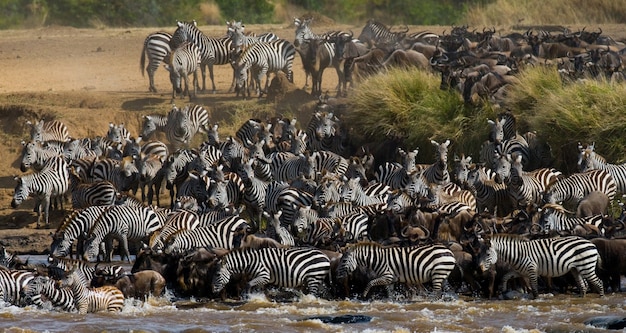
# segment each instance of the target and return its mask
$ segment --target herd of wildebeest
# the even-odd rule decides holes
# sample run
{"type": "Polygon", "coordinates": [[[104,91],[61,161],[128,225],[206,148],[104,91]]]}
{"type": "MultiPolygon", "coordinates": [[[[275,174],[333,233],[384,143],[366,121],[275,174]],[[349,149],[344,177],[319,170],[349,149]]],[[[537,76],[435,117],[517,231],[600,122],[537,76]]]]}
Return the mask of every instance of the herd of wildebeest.
{"type": "MultiPolygon", "coordinates": [[[[418,67],[442,72],[442,89],[459,89],[460,96],[470,103],[476,94],[496,100],[523,65],[552,63],[568,78],[606,76],[615,79],[622,73],[623,45],[598,31],[564,31],[557,35],[545,31],[499,36],[494,29],[471,31],[466,27],[453,27],[449,34],[408,33],[408,29],[393,31],[378,22],[369,20],[358,39],[350,32],[311,33],[308,19],[296,19],[296,40],[292,46],[303,58],[303,65],[313,81],[312,93],[321,97],[308,122],[285,118],[248,119],[233,136],[221,139],[218,124],[210,124],[209,113],[202,105],[174,106],[164,114],[145,115],[143,126],[136,132],[114,122],[97,137],[72,138],[67,127],[59,120],[41,120],[31,124],[30,140],[24,144],[12,207],[34,196],[39,223],[48,224],[48,209],[72,202],[52,238],[48,265],[33,265],[3,250],[0,263],[0,293],[5,302],[21,306],[31,304],[84,313],[105,310],[120,310],[124,299],[162,295],[166,287],[178,297],[238,298],[253,290],[312,293],[324,298],[440,296],[443,291],[487,298],[508,298],[512,290],[535,298],[540,293],[621,292],[620,279],[625,270],[624,214],[614,214],[620,194],[626,194],[626,165],[612,165],[596,152],[594,144],[580,145],[578,172],[567,175],[553,168],[549,146],[533,132],[519,134],[514,115],[505,111],[489,122],[481,155],[474,158],[454,150],[454,141],[432,142],[436,156],[426,164],[417,164],[419,147],[408,147],[397,137],[352,147],[349,132],[336,109],[320,92],[323,67],[335,66],[340,76],[338,93],[342,95],[354,74],[362,79],[391,66],[418,67]],[[115,252],[132,267],[131,272],[111,263],[115,252]],[[449,164],[449,150],[454,151],[454,160],[449,164]],[[490,77],[503,81],[493,86],[490,77]]],[[[248,69],[257,75],[288,68],[271,64],[287,47],[254,47],[255,43],[277,45],[275,41],[249,41],[241,22],[228,22],[228,62],[233,64],[237,89],[246,89],[248,69]]],[[[199,65],[220,65],[217,38],[204,36],[193,23],[180,22],[171,40],[198,44],[199,65]]],[[[166,59],[172,69],[174,56],[158,59],[148,49],[150,36],[145,41],[152,92],[155,63],[166,59]]],[[[175,92],[181,84],[172,70],[171,75],[175,92]]],[[[260,81],[250,85],[262,92],[260,81]]]]}

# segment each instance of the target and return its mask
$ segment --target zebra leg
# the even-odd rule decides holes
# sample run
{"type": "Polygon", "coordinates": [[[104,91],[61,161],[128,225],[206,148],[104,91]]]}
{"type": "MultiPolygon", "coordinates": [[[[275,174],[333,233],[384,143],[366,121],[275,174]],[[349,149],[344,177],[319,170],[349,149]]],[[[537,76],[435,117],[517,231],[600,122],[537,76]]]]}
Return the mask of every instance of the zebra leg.
{"type": "Polygon", "coordinates": [[[120,242],[120,250],[119,248],[120,256],[120,260],[123,261],[125,257],[128,263],[132,262],[130,261],[130,255],[128,247],[128,240],[126,235],[125,235],[121,237],[120,242]]]}
{"type": "MultiPolygon", "coordinates": [[[[205,85],[206,77],[206,68],[207,64],[206,63],[202,63],[200,67],[201,68],[202,82],[202,86],[201,91],[206,91],[206,83],[205,85]]],[[[199,89],[199,83],[196,79],[195,84],[199,89]]]]}
{"type": "Polygon", "coordinates": [[[371,288],[375,286],[387,286],[388,297],[392,296],[391,295],[391,285],[393,282],[393,275],[389,273],[377,278],[370,281],[367,285],[363,293],[363,297],[367,297],[371,288]]]}
{"type": "Polygon", "coordinates": [[[309,293],[316,296],[319,295],[320,288],[322,285],[322,281],[319,279],[315,277],[307,277],[306,280],[307,289],[309,293]]]}
{"type": "Polygon", "coordinates": [[[155,70],[151,69],[151,68],[150,64],[147,69],[146,69],[148,73],[149,79],[149,91],[152,92],[156,93],[157,91],[154,84],[154,78],[155,70]]]}
{"type": "MultiPolygon", "coordinates": [[[[212,93],[215,94],[216,92],[216,87],[214,81],[214,75],[213,66],[211,63],[209,66],[209,74],[212,85],[212,93]]],[[[203,91],[205,90],[203,86],[203,91]]],[[[204,86],[204,83],[203,84],[204,86]]]]}
{"type": "MultiPolygon", "coordinates": [[[[590,271],[584,271],[580,273],[584,280],[589,282],[599,294],[600,296],[604,296],[604,286],[602,280],[600,280],[595,271],[595,267],[590,271]]],[[[618,280],[618,286],[616,289],[619,293],[619,277],[618,280]]]]}
{"type": "Polygon", "coordinates": [[[43,209],[43,214],[45,222],[45,225],[48,226],[49,224],[49,217],[50,205],[51,197],[47,195],[42,198],[42,199],[40,203],[39,211],[38,215],[37,228],[39,228],[42,214],[41,213],[41,209],[43,209]]]}

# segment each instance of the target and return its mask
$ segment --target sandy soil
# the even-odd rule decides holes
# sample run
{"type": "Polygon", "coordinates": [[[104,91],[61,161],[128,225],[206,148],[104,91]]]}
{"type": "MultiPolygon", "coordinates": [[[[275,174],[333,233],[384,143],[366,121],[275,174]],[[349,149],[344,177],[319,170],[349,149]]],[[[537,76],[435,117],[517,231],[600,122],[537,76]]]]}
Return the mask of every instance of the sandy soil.
{"type": "MultiPolygon", "coordinates": [[[[173,32],[175,28],[79,29],[63,27],[49,27],[35,30],[8,30],[0,34],[0,60],[3,64],[0,77],[0,244],[17,253],[45,253],[51,241],[50,235],[66,215],[65,211],[52,211],[50,225],[42,229],[36,229],[36,217],[31,199],[15,210],[10,206],[15,184],[14,176],[20,174],[18,158],[21,150],[21,141],[29,139],[26,122],[42,119],[59,119],[67,125],[72,137],[105,135],[110,122],[124,123],[134,136],[138,135],[141,117],[147,114],[168,112],[170,106],[171,88],[166,71],[162,67],[156,74],[157,93],[148,93],[148,79],[141,74],[139,62],[144,40],[147,35],[158,30],[173,32]]],[[[217,94],[202,93],[194,103],[203,105],[212,112],[212,122],[232,116],[228,109],[236,100],[234,93],[227,93],[232,77],[232,69],[228,66],[216,66],[215,71],[217,94]]],[[[283,25],[248,25],[246,29],[258,33],[272,31],[282,38],[294,40],[295,27],[287,23],[283,25]]],[[[304,75],[299,57],[295,58],[294,69],[296,87],[304,87],[304,75]]],[[[323,90],[333,90],[338,80],[332,69],[324,73],[323,90]]],[[[349,26],[329,25],[313,29],[319,32],[340,29],[353,31],[357,36],[363,26],[349,26]]],[[[307,94],[299,94],[296,100],[287,101],[294,114],[302,106],[315,100],[301,97],[307,94]]],[[[225,26],[206,26],[200,28],[208,36],[221,36],[226,32],[225,26]]],[[[624,37],[625,26],[603,27],[605,35],[624,37]]],[[[440,34],[450,27],[410,27],[411,31],[429,30],[440,34]]],[[[177,100],[181,105],[188,100],[177,100]]],[[[568,27],[574,31],[581,27],[568,27]]],[[[506,34],[510,29],[501,29],[506,34]]]]}

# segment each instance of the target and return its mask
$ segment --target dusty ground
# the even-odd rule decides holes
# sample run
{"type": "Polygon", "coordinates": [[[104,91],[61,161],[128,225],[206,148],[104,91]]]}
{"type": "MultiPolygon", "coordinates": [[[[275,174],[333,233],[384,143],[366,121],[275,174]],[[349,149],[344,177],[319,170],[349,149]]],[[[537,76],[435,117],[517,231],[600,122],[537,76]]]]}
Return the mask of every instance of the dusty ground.
{"type": "MultiPolygon", "coordinates": [[[[16,209],[10,207],[15,182],[13,177],[20,174],[18,158],[21,150],[21,141],[29,138],[25,122],[42,119],[59,119],[67,125],[72,137],[105,135],[110,122],[124,123],[134,136],[138,135],[141,117],[147,114],[168,112],[170,106],[171,88],[166,71],[162,68],[156,72],[156,83],[159,93],[148,93],[148,77],[142,77],[139,62],[144,39],[148,34],[160,30],[173,33],[174,28],[80,29],[61,27],[49,27],[44,29],[5,31],[0,35],[0,60],[2,64],[0,75],[0,244],[9,250],[20,253],[45,253],[51,241],[50,235],[58,226],[66,212],[56,211],[51,214],[51,223],[47,228],[36,229],[36,217],[31,199],[16,209]]],[[[216,94],[202,93],[194,103],[203,105],[212,112],[212,121],[228,121],[237,100],[233,93],[227,93],[232,77],[231,66],[217,66],[215,70],[216,94]]],[[[313,101],[300,91],[276,107],[302,117],[300,123],[308,120],[309,114],[299,112],[313,101]]],[[[259,33],[272,31],[282,38],[293,40],[295,28],[288,23],[282,25],[248,25],[246,29],[259,33]]],[[[294,62],[295,87],[304,87],[304,75],[299,57],[294,62]]],[[[357,36],[363,26],[329,26],[315,26],[313,31],[320,32],[339,29],[352,30],[357,36]]],[[[327,70],[324,75],[323,90],[333,90],[337,81],[333,70],[327,70]]],[[[603,27],[604,34],[622,38],[626,30],[623,26],[603,27]]],[[[225,26],[199,27],[206,35],[219,36],[225,33],[225,26]]],[[[410,27],[412,31],[428,30],[440,34],[450,27],[410,27]]],[[[176,100],[181,105],[188,100],[176,100]]],[[[245,103],[259,103],[256,99],[245,103]]],[[[580,27],[569,27],[574,31],[580,27]]]]}

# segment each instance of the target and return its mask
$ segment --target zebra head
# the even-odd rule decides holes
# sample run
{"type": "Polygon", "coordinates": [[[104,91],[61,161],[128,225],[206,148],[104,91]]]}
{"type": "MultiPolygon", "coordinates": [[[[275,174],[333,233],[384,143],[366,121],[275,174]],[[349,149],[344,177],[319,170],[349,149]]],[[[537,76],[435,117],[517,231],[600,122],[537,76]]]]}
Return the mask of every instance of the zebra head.
{"type": "Polygon", "coordinates": [[[43,135],[44,129],[43,130],[44,125],[44,121],[43,119],[35,123],[28,121],[27,120],[27,125],[31,126],[30,127],[30,133],[31,141],[44,141],[43,135]]]}
{"type": "Polygon", "coordinates": [[[215,274],[212,282],[213,288],[213,292],[216,294],[220,293],[222,290],[230,280],[233,273],[230,268],[232,264],[230,259],[231,255],[227,254],[218,263],[216,269],[216,274],[215,274]]]}
{"type": "Polygon", "coordinates": [[[22,158],[20,166],[20,170],[25,173],[33,164],[37,162],[37,157],[36,146],[35,142],[31,142],[25,143],[27,142],[22,141],[23,148],[22,149],[22,158]]]}
{"type": "Polygon", "coordinates": [[[125,141],[129,139],[129,134],[128,130],[124,128],[124,124],[118,124],[110,123],[106,138],[112,141],[113,142],[120,144],[126,143],[127,142],[125,141]]]}
{"type": "Polygon", "coordinates": [[[292,233],[296,236],[302,238],[303,234],[307,232],[310,227],[311,223],[317,218],[317,212],[310,206],[306,206],[302,207],[299,207],[293,222],[292,225],[292,233]]]}
{"type": "Polygon", "coordinates": [[[13,198],[11,202],[11,207],[16,208],[25,200],[29,197],[30,193],[30,189],[28,185],[28,181],[24,178],[27,176],[23,176],[19,177],[14,177],[17,182],[14,192],[13,198]]]}
{"type": "Polygon", "coordinates": [[[342,201],[348,202],[352,202],[356,200],[357,198],[357,192],[360,188],[362,190],[360,183],[360,179],[361,178],[357,177],[348,180],[344,182],[344,184],[342,188],[340,197],[342,201]]]}
{"type": "Polygon", "coordinates": [[[337,269],[337,279],[343,279],[347,278],[350,274],[356,270],[357,266],[357,259],[353,248],[350,248],[344,252],[341,258],[340,264],[337,269]]]}
{"type": "Polygon", "coordinates": [[[84,246],[85,250],[83,256],[84,260],[89,261],[95,261],[97,258],[100,250],[100,246],[99,241],[96,241],[96,239],[95,235],[91,235],[90,237],[85,240],[85,244],[84,246]]]}
{"type": "Polygon", "coordinates": [[[153,117],[148,115],[143,117],[143,121],[141,133],[141,137],[145,138],[149,138],[156,130],[157,128],[156,123],[153,117]]]}
{"type": "Polygon", "coordinates": [[[496,151],[494,157],[495,157],[495,161],[494,165],[496,173],[495,181],[501,184],[509,180],[511,176],[512,159],[510,154],[502,154],[498,151],[496,151]]]}
{"type": "Polygon", "coordinates": [[[53,241],[50,248],[53,256],[64,257],[68,255],[73,243],[71,238],[67,236],[67,233],[56,234],[56,232],[53,236],[53,241]]]}
{"type": "Polygon", "coordinates": [[[492,245],[490,241],[486,239],[483,244],[481,244],[478,257],[478,265],[482,272],[486,272],[494,266],[498,260],[498,256],[497,252],[492,245]]]}
{"type": "Polygon", "coordinates": [[[309,25],[313,18],[304,19],[294,18],[294,25],[296,26],[294,46],[299,47],[306,40],[315,38],[315,36],[311,30],[309,25]]]}

